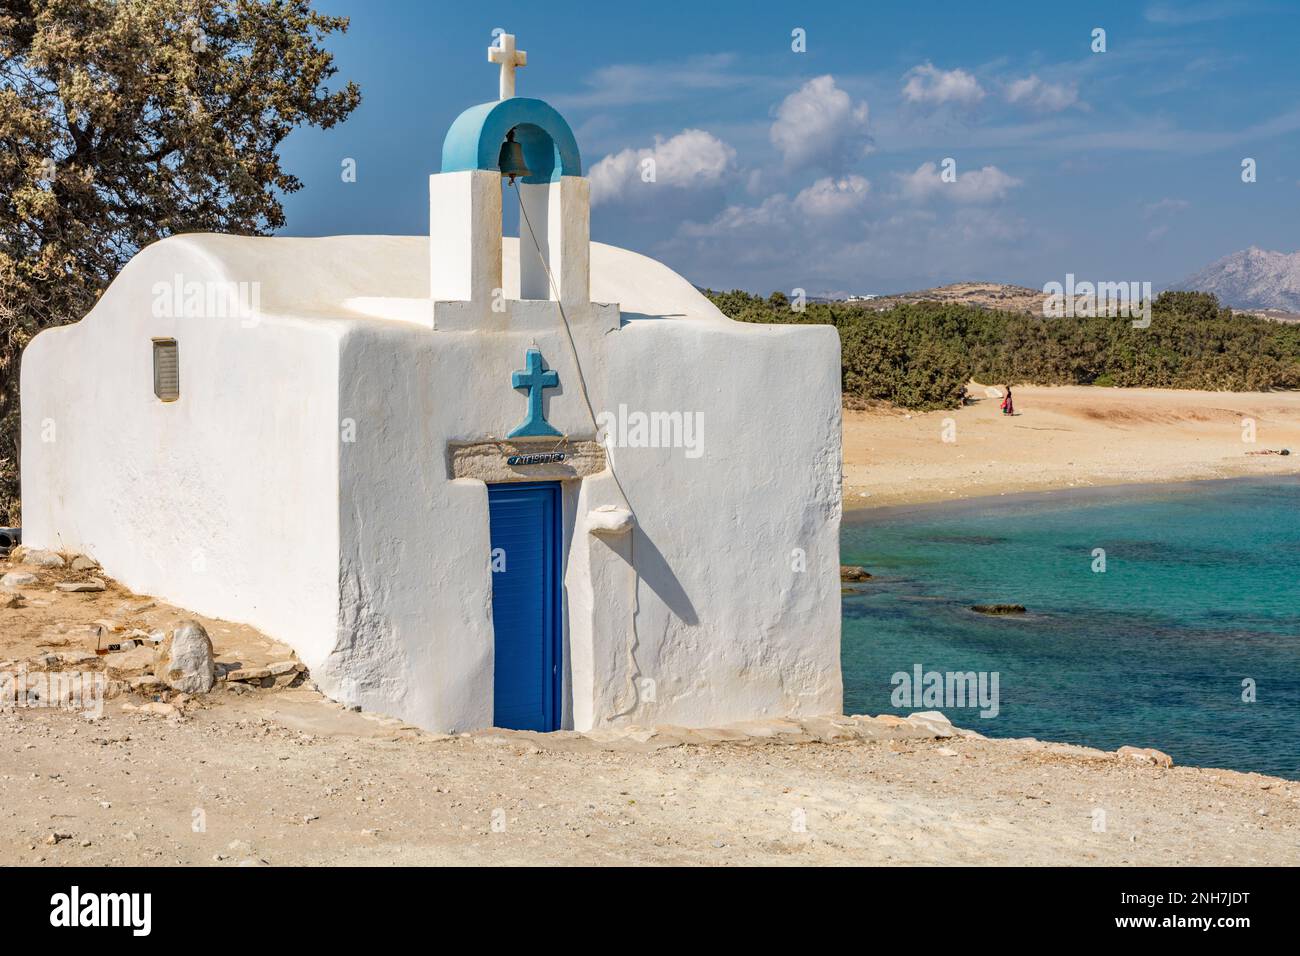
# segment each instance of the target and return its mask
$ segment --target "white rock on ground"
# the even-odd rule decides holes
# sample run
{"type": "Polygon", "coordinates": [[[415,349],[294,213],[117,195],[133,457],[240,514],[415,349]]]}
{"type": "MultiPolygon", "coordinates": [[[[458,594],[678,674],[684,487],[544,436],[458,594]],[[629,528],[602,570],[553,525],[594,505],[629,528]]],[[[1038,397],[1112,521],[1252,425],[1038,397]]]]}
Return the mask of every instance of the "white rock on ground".
{"type": "Polygon", "coordinates": [[[156,674],[175,690],[191,694],[208,693],[215,683],[215,667],[211,640],[202,626],[193,620],[181,623],[158,647],[155,656],[156,674]]]}
{"type": "Polygon", "coordinates": [[[0,578],[0,587],[7,590],[35,585],[38,581],[37,576],[29,572],[19,571],[11,571],[0,578]]]}
{"type": "Polygon", "coordinates": [[[64,582],[56,585],[56,590],[69,593],[80,593],[101,592],[107,589],[103,581],[95,578],[91,578],[86,581],[80,582],[64,582]]]}
{"type": "Polygon", "coordinates": [[[63,558],[55,552],[42,550],[32,550],[24,553],[22,560],[24,564],[38,567],[53,568],[60,568],[66,566],[63,558]]]}

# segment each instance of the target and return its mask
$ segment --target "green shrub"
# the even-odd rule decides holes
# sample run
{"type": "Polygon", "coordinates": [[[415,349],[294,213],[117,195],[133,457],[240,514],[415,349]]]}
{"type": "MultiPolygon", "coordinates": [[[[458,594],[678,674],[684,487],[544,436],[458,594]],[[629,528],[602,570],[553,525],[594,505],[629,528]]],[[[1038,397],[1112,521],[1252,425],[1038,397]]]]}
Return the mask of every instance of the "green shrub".
{"type": "Polygon", "coordinates": [[[842,385],[845,396],[881,400],[919,410],[958,406],[971,379],[993,384],[1086,385],[1248,391],[1300,388],[1300,327],[1234,313],[1207,293],[1165,292],[1153,301],[1151,326],[1136,329],[1128,318],[1046,318],[959,305],[932,303],[901,305],[880,312],[856,302],[810,303],[802,313],[793,311],[783,293],[765,299],[735,290],[723,293],[705,292],[721,311],[739,321],[767,323],[832,324],[839,330],[842,350],[842,385]]]}

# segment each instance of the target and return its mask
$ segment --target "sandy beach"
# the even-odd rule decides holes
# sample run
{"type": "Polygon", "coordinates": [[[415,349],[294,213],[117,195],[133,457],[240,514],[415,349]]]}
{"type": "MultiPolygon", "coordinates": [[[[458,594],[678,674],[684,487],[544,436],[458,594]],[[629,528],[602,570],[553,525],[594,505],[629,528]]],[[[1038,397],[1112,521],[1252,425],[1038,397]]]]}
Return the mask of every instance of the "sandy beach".
{"type": "Polygon", "coordinates": [[[854,508],[938,501],[1052,489],[1300,473],[1300,392],[1242,393],[1066,386],[1013,388],[1016,415],[1001,415],[999,401],[985,385],[973,384],[973,403],[956,410],[914,413],[894,409],[844,410],[844,493],[846,507],[854,508]],[[1251,453],[1285,448],[1293,453],[1289,456],[1251,453]],[[1254,442],[1242,441],[1250,426],[1253,420],[1254,442]]]}

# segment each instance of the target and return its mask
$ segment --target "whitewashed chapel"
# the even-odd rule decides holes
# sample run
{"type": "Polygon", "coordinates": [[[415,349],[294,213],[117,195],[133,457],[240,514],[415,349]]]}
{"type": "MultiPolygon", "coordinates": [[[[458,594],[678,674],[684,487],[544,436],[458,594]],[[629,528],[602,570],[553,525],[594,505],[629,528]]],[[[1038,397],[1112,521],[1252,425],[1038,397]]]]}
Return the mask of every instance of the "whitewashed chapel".
{"type": "Polygon", "coordinates": [[[838,532],[840,513],[840,386],[837,332],[828,326],[766,326],[729,321],[686,280],[657,261],[589,240],[589,186],[569,124],[543,100],[514,96],[514,70],[526,61],[507,34],[488,53],[501,67],[500,99],[466,109],[446,133],[440,173],[430,176],[430,235],[268,239],[197,233],[164,239],[135,255],[84,321],[37,335],[22,362],[24,542],[91,553],[123,584],[216,617],[250,623],[295,648],[321,688],[336,699],[444,732],[495,726],[544,730],[634,724],[711,725],[754,718],[841,710],[838,532]],[[502,237],[503,199],[521,204],[521,238],[502,237]]]}

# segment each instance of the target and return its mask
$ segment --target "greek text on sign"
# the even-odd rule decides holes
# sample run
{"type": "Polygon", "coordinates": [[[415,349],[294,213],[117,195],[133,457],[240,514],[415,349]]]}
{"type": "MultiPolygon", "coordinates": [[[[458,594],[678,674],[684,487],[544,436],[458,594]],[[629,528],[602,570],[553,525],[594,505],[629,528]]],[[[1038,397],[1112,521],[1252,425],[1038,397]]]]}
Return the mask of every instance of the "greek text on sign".
{"type": "Polygon", "coordinates": [[[561,463],[565,461],[567,455],[563,452],[555,452],[553,453],[545,453],[509,456],[506,463],[510,466],[533,465],[542,464],[561,463]]]}

